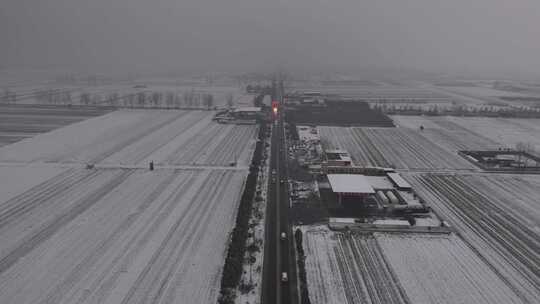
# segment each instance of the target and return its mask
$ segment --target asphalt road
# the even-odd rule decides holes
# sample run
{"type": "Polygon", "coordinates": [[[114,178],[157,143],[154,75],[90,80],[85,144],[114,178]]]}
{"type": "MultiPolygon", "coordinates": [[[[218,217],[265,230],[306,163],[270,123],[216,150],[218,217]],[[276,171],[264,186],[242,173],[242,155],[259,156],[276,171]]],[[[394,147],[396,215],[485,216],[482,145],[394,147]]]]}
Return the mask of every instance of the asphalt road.
{"type": "MultiPolygon", "coordinates": [[[[262,303],[268,304],[272,303],[297,303],[296,280],[296,271],[294,253],[292,250],[294,243],[292,228],[289,223],[289,206],[287,162],[287,149],[284,131],[283,120],[283,116],[280,112],[274,122],[271,143],[271,152],[269,190],[266,218],[265,249],[263,275],[262,303]],[[288,282],[282,282],[281,278],[284,271],[288,274],[288,282]],[[286,233],[286,239],[282,241],[281,236],[282,231],[286,233]],[[275,175],[271,174],[275,170],[275,175]]],[[[282,94],[278,94],[280,101],[282,94]]]]}

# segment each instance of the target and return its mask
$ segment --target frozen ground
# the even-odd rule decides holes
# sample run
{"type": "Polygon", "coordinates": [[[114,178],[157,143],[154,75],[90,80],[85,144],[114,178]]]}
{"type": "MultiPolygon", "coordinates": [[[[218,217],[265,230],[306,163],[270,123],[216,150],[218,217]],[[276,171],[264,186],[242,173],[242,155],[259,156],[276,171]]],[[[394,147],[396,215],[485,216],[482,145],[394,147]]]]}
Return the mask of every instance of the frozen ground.
{"type": "Polygon", "coordinates": [[[26,166],[0,166],[0,200],[6,201],[19,194],[55,176],[65,170],[65,169],[57,167],[30,168],[26,166]]]}
{"type": "Polygon", "coordinates": [[[373,235],[365,234],[334,232],[323,226],[304,226],[303,244],[306,256],[306,268],[310,300],[312,304],[327,303],[443,303],[447,304],[460,303],[525,303],[522,299],[472,250],[457,235],[389,234],[377,233],[373,235]]]}
{"type": "Polygon", "coordinates": [[[504,147],[515,148],[515,145],[520,142],[530,145],[540,152],[540,119],[503,118],[436,116],[438,117],[418,116],[392,116],[392,118],[398,126],[418,130],[422,124],[426,129],[420,134],[441,145],[456,149],[495,149],[499,147],[504,147]]]}
{"type": "Polygon", "coordinates": [[[486,174],[410,174],[406,176],[420,196],[430,203],[436,212],[444,218],[459,231],[464,240],[471,246],[504,278],[517,294],[531,303],[535,303],[540,297],[540,232],[540,177],[536,175],[486,174]]]}
{"type": "Polygon", "coordinates": [[[326,149],[332,149],[337,148],[346,149],[351,155],[355,164],[362,166],[373,166],[392,167],[400,169],[422,170],[445,169],[475,169],[473,165],[452,151],[448,150],[429,140],[416,130],[405,128],[367,128],[351,127],[347,128],[341,127],[318,127],[322,145],[326,149]]]}
{"type": "Polygon", "coordinates": [[[323,226],[303,226],[303,244],[306,257],[305,262],[309,295],[312,304],[341,304],[364,303],[410,303],[401,285],[397,280],[385,260],[375,238],[371,236],[355,236],[350,234],[336,233],[323,226]]]}
{"type": "Polygon", "coordinates": [[[92,117],[102,115],[109,112],[103,109],[73,108],[49,106],[34,107],[30,108],[26,106],[18,105],[12,105],[0,104],[0,147],[9,144],[19,141],[23,139],[77,122],[92,117]]]}
{"type": "Polygon", "coordinates": [[[99,170],[70,169],[9,199],[1,198],[0,207],[0,303],[215,303],[219,290],[219,285],[228,236],[232,228],[246,172],[231,170],[160,170],[156,171],[115,169],[99,170]]]}
{"type": "Polygon", "coordinates": [[[387,262],[403,287],[411,303],[433,303],[442,304],[465,303],[483,303],[487,304],[524,303],[487,264],[482,261],[461,239],[454,235],[418,235],[376,234],[376,239],[387,262]]]}
{"type": "MultiPolygon", "coordinates": [[[[398,127],[411,129],[416,131],[422,136],[442,147],[447,150],[455,152],[462,150],[484,150],[497,149],[506,146],[494,138],[485,137],[484,131],[466,127],[459,120],[463,118],[444,116],[397,116],[390,116],[394,122],[398,127]],[[424,126],[424,130],[420,132],[420,126],[424,126]]],[[[470,119],[479,119],[477,118],[467,118],[470,119]]],[[[496,119],[490,118],[495,122],[496,119]]]]}
{"type": "Polygon", "coordinates": [[[214,112],[210,111],[146,110],[121,110],[97,117],[43,134],[0,148],[0,162],[19,162],[23,163],[36,162],[71,163],[96,163],[114,165],[146,165],[152,160],[158,165],[198,165],[227,166],[236,160],[237,166],[245,166],[249,164],[256,140],[256,125],[222,125],[212,121],[214,112]]]}
{"type": "Polygon", "coordinates": [[[232,230],[255,142],[256,126],[219,125],[211,121],[214,112],[204,111],[125,110],[90,119],[0,148],[0,303],[216,303],[219,292],[222,269],[229,237],[232,230]],[[149,160],[156,161],[156,171],[147,170],[149,160]],[[87,163],[98,163],[94,169],[84,169],[87,163]],[[230,161],[236,159],[239,163],[230,167],[230,161]]]}
{"type": "Polygon", "coordinates": [[[451,117],[449,120],[483,136],[513,149],[517,143],[521,143],[530,144],[536,151],[536,153],[540,153],[540,119],[519,119],[497,118],[482,118],[451,117]]]}

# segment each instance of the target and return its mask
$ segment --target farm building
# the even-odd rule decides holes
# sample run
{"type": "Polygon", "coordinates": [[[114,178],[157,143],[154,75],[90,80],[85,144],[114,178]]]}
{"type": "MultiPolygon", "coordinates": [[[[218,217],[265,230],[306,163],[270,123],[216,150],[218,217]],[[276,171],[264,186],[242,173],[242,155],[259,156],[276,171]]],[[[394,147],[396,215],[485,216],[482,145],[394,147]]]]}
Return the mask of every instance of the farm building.
{"type": "Polygon", "coordinates": [[[350,201],[360,202],[364,202],[366,198],[370,195],[375,193],[373,188],[367,179],[364,175],[344,174],[330,174],[327,175],[332,192],[336,194],[338,198],[338,202],[341,206],[345,200],[350,201]]]}
{"type": "Polygon", "coordinates": [[[336,149],[332,150],[326,150],[325,153],[325,162],[327,166],[351,166],[352,164],[352,160],[349,154],[346,150],[336,149]]]}
{"type": "Polygon", "coordinates": [[[404,179],[403,179],[399,173],[388,173],[387,175],[392,182],[397,188],[398,189],[404,191],[408,191],[412,190],[412,188],[410,184],[404,179]]]}
{"type": "Polygon", "coordinates": [[[236,118],[245,119],[255,119],[261,112],[261,108],[259,107],[240,107],[231,111],[232,116],[236,118]]]}

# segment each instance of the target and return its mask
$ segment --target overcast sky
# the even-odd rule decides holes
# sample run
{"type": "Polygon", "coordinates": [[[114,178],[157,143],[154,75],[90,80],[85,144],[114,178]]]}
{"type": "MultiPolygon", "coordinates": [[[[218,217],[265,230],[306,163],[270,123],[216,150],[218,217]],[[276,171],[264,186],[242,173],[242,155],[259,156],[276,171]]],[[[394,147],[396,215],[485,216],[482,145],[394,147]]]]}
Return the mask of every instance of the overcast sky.
{"type": "Polygon", "coordinates": [[[184,0],[1,0],[0,13],[0,64],[4,66],[42,66],[53,65],[77,68],[130,70],[138,68],[167,69],[199,69],[203,71],[252,71],[273,67],[287,67],[293,69],[308,69],[371,67],[413,68],[443,72],[447,70],[494,71],[512,70],[531,73],[540,71],[540,0],[184,0]]]}

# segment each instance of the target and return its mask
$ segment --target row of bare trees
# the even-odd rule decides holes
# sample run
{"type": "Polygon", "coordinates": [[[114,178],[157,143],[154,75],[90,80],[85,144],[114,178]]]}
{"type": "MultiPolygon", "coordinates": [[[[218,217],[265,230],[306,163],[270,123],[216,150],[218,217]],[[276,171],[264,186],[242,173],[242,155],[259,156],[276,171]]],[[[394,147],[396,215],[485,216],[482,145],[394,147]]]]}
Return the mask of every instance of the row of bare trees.
{"type": "Polygon", "coordinates": [[[5,104],[16,103],[17,99],[17,93],[15,92],[13,92],[7,89],[5,89],[2,95],[1,102],[5,104]]]}
{"type": "MultiPolygon", "coordinates": [[[[213,94],[205,93],[198,93],[193,90],[184,92],[182,95],[174,92],[141,92],[125,95],[121,95],[117,92],[111,93],[105,96],[97,93],[92,94],[87,92],[82,92],[77,96],[73,96],[72,92],[52,89],[48,90],[43,90],[35,92],[35,98],[38,103],[60,105],[68,105],[77,104],[89,106],[103,105],[121,107],[147,107],[170,108],[205,108],[210,109],[215,106],[215,99],[213,94]]],[[[2,97],[2,102],[6,103],[15,102],[16,98],[16,94],[6,90],[2,97]]],[[[231,93],[226,97],[227,107],[234,107],[234,99],[231,93]]]]}
{"type": "MultiPolygon", "coordinates": [[[[211,109],[215,107],[215,98],[213,94],[207,93],[200,93],[193,90],[187,91],[181,94],[173,92],[140,92],[131,94],[121,95],[116,92],[106,95],[95,93],[82,92],[77,95],[73,94],[72,91],[59,89],[48,89],[44,90],[39,90],[32,94],[36,101],[41,104],[64,105],[70,105],[77,104],[89,106],[95,106],[102,105],[120,107],[147,107],[170,108],[202,108],[211,109]]],[[[5,89],[0,96],[0,103],[7,104],[16,103],[18,97],[16,92],[5,89]]],[[[233,94],[227,94],[226,99],[227,107],[231,108],[234,107],[235,103],[233,94]]]]}

